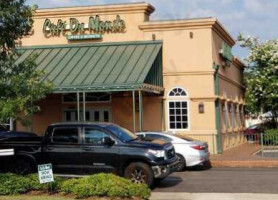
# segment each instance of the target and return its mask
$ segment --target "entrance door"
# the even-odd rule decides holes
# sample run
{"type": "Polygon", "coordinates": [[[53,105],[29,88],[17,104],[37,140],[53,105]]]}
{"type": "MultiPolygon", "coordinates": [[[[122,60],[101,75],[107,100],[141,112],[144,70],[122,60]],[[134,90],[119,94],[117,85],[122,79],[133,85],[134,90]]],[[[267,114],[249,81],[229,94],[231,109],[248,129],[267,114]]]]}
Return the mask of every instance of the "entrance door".
{"type": "MultiPolygon", "coordinates": [[[[86,110],[86,121],[97,122],[110,122],[112,121],[111,117],[111,113],[110,108],[92,108],[94,109],[90,109],[86,110]]],[[[64,115],[63,117],[65,122],[76,122],[78,119],[77,114],[77,110],[66,110],[64,111],[64,115]]],[[[83,121],[83,112],[81,109],[80,114],[80,120],[83,121]]]]}
{"type": "Polygon", "coordinates": [[[103,130],[95,128],[90,127],[86,127],[83,129],[84,133],[84,140],[82,157],[83,163],[83,172],[87,174],[90,173],[98,173],[100,172],[115,173],[117,172],[118,158],[118,153],[119,147],[115,144],[111,146],[104,145],[103,142],[103,138],[108,137],[112,138],[111,137],[108,133],[103,130]]]}

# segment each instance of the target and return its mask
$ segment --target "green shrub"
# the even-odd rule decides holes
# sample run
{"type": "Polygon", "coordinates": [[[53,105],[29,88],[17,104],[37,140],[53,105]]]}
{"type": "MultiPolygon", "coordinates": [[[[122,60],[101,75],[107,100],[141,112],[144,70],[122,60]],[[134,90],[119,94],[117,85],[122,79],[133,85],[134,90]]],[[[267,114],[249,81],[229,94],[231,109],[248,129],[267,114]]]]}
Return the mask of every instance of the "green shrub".
{"type": "Polygon", "coordinates": [[[150,194],[150,189],[144,184],[135,184],[128,180],[111,174],[98,174],[89,177],[77,179],[72,179],[66,180],[62,183],[61,190],[64,193],[69,194],[73,194],[77,196],[77,198],[84,198],[92,196],[98,196],[119,197],[124,198],[139,197],[145,199],[149,198],[150,194]]]}
{"type": "Polygon", "coordinates": [[[32,174],[27,176],[28,180],[29,178],[29,184],[30,190],[40,191],[49,192],[58,192],[60,190],[61,186],[62,183],[64,179],[63,178],[54,176],[54,182],[42,184],[40,184],[38,176],[38,174],[32,174]]]}
{"type": "Polygon", "coordinates": [[[117,176],[112,174],[99,174],[83,178],[76,179],[65,179],[57,177],[53,177],[55,181],[51,183],[41,184],[39,183],[38,174],[32,174],[27,176],[23,176],[12,174],[0,174],[0,195],[6,195],[21,194],[30,191],[55,192],[61,192],[65,194],[69,194],[76,195],[77,198],[84,198],[93,196],[97,196],[101,197],[104,196],[122,198],[127,198],[138,197],[144,199],[148,199],[150,196],[150,190],[146,184],[135,184],[128,180],[117,176]]]}
{"type": "Polygon", "coordinates": [[[264,143],[270,145],[277,145],[278,143],[278,129],[269,129],[265,131],[264,138],[264,143]]]}
{"type": "Polygon", "coordinates": [[[26,193],[29,189],[29,179],[23,176],[11,174],[9,173],[7,174],[0,174],[0,195],[6,195],[19,194],[26,193]]]}

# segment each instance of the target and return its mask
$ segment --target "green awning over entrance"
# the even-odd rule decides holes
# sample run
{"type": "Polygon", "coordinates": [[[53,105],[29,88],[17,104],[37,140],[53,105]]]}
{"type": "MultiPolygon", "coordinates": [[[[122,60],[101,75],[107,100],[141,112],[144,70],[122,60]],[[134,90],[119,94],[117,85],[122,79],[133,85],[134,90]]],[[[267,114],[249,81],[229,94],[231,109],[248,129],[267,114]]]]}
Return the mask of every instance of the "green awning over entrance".
{"type": "Polygon", "coordinates": [[[16,62],[21,62],[33,54],[38,54],[36,61],[39,70],[43,70],[45,74],[44,80],[50,80],[54,85],[54,93],[61,93],[79,91],[100,91],[104,92],[113,91],[126,91],[139,90],[159,93],[163,91],[162,72],[162,45],[161,41],[152,41],[148,42],[137,42],[115,43],[87,44],[60,45],[54,46],[40,46],[22,47],[18,48],[20,55],[16,62]]]}

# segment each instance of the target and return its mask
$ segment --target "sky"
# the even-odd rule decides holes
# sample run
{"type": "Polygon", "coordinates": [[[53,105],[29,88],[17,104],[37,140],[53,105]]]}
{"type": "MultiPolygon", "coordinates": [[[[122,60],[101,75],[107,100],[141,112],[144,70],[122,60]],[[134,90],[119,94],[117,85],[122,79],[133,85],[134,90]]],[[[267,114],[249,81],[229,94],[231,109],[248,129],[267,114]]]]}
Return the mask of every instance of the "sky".
{"type": "MultiPolygon", "coordinates": [[[[36,4],[40,8],[49,8],[58,7],[75,6],[94,5],[128,3],[145,1],[153,5],[157,9],[151,16],[151,20],[179,19],[183,19],[199,17],[215,17],[222,23],[228,32],[232,35],[235,40],[240,33],[246,36],[251,36],[258,37],[262,41],[277,38],[278,34],[278,0],[27,0],[25,4],[32,5],[36,4]]],[[[244,58],[248,56],[248,51],[236,45],[233,49],[233,54],[237,57],[243,60],[244,58]]]]}

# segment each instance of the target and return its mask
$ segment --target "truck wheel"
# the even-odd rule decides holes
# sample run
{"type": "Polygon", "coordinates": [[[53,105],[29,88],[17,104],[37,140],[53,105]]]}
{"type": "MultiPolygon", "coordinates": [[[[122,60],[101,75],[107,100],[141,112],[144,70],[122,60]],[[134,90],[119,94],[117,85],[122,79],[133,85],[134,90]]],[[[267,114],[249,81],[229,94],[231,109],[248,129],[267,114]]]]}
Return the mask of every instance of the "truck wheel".
{"type": "Polygon", "coordinates": [[[185,166],[186,168],[186,163],[185,159],[182,155],[178,154],[177,155],[178,159],[178,163],[176,167],[176,171],[179,171],[177,172],[184,170],[185,166]]]}
{"type": "Polygon", "coordinates": [[[124,173],[124,177],[130,179],[132,182],[137,183],[144,183],[151,187],[154,181],[154,177],[153,173],[151,169],[147,164],[140,162],[136,162],[129,164],[126,168],[124,173]]]}
{"type": "Polygon", "coordinates": [[[14,173],[22,175],[29,174],[33,172],[33,168],[30,162],[23,160],[19,160],[14,164],[13,169],[14,173]]]}

